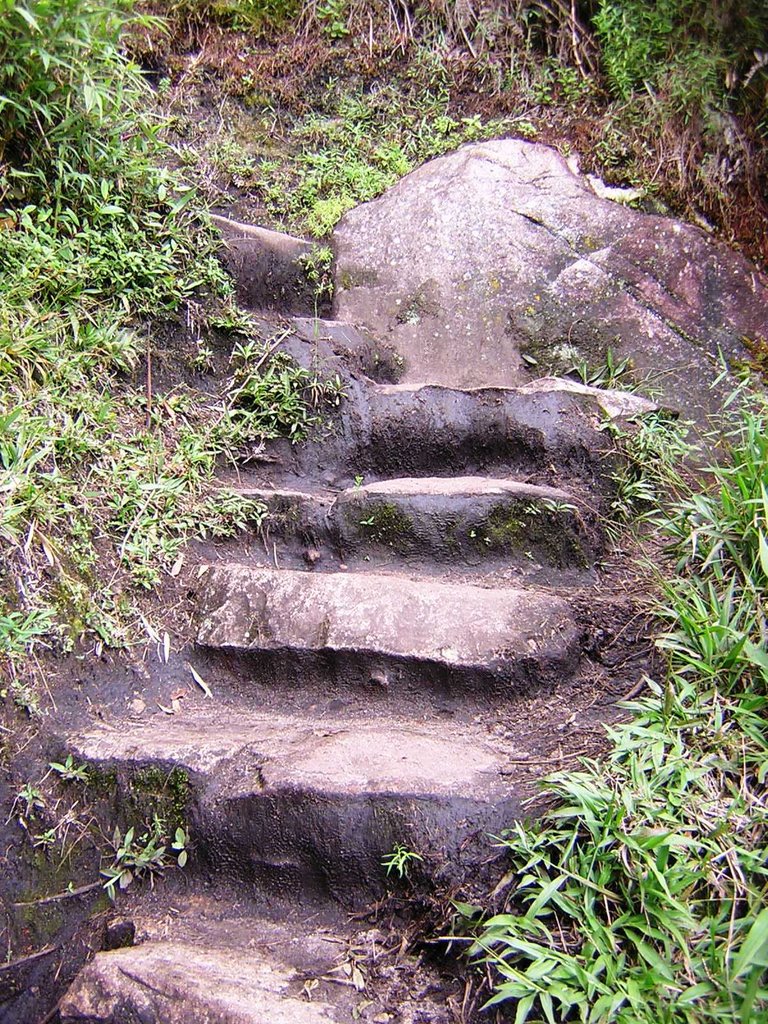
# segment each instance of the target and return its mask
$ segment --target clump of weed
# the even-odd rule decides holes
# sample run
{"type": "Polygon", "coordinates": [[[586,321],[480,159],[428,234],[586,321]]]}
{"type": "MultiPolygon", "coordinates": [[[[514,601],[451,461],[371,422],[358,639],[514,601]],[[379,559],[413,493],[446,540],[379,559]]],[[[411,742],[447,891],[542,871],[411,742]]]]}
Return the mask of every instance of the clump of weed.
{"type": "Polygon", "coordinates": [[[608,529],[625,528],[627,524],[655,518],[662,496],[679,482],[678,466],[691,450],[686,441],[687,426],[673,415],[662,410],[643,416],[629,431],[609,421],[603,428],[612,434],[619,459],[611,477],[615,490],[611,505],[612,514],[608,529]]]}
{"type": "MultiPolygon", "coordinates": [[[[740,422],[721,445],[721,460],[710,469],[710,485],[692,494],[678,477],[677,491],[685,495],[659,514],[659,524],[678,558],[678,576],[666,582],[659,614],[664,631],[657,642],[668,658],[669,674],[661,684],[648,680],[648,695],[629,706],[634,720],[610,730],[613,749],[606,759],[550,778],[544,787],[556,807],[534,826],[518,825],[501,840],[510,860],[506,905],[478,927],[470,950],[495,976],[492,1004],[514,1002],[518,1021],[566,1018],[593,1022],[697,1024],[702,1021],[736,1022],[763,1019],[768,1011],[768,991],[765,980],[768,922],[765,853],[768,837],[764,767],[768,753],[765,731],[768,685],[764,602],[768,584],[768,408],[763,399],[741,415],[740,422]]],[[[458,908],[471,917],[481,908],[458,908]]]]}
{"type": "MultiPolygon", "coordinates": [[[[119,37],[131,24],[118,5],[54,0],[9,9],[0,28],[0,297],[0,539],[6,547],[0,608],[0,654],[11,660],[10,683],[1,693],[35,710],[23,660],[36,643],[70,650],[81,637],[89,635],[97,649],[135,642],[145,629],[135,601],[134,586],[154,587],[165,574],[178,572],[180,550],[189,536],[226,536],[263,516],[263,508],[233,494],[213,499],[212,478],[218,458],[235,458],[245,440],[256,445],[275,435],[305,436],[321,404],[340,398],[341,384],[329,385],[296,368],[256,335],[255,324],[237,310],[217,252],[219,243],[193,190],[160,164],[164,153],[141,74],[120,52],[119,37]],[[250,368],[239,367],[224,402],[179,387],[165,393],[152,386],[153,336],[160,318],[177,323],[194,294],[221,308],[209,326],[248,336],[256,354],[250,368]]],[[[201,336],[200,360],[212,354],[201,336]]]]}
{"type": "Polygon", "coordinates": [[[322,408],[336,408],[344,396],[344,387],[340,377],[324,380],[296,363],[283,353],[271,354],[265,363],[263,355],[255,359],[252,347],[247,344],[236,346],[233,355],[235,370],[227,411],[218,429],[218,435],[223,443],[236,450],[251,442],[262,443],[266,440],[287,436],[294,441],[304,440],[312,428],[320,425],[322,408]]]}

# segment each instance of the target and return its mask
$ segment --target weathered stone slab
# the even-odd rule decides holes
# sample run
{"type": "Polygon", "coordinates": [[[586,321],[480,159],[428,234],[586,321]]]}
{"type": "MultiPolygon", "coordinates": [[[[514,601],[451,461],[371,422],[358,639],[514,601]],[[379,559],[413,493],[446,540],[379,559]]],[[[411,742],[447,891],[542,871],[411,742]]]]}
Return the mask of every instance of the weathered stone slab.
{"type": "Polygon", "coordinates": [[[384,545],[398,553],[424,552],[449,561],[462,557],[475,560],[499,554],[513,558],[534,560],[560,568],[586,568],[601,537],[588,510],[579,508],[572,495],[560,489],[538,486],[513,480],[482,477],[420,477],[392,479],[351,488],[339,495],[329,517],[342,550],[352,550],[371,545],[384,545]]]}
{"type": "Polygon", "coordinates": [[[441,385],[414,384],[380,385],[369,389],[346,425],[352,463],[356,469],[394,476],[426,473],[434,467],[449,467],[455,472],[487,472],[490,466],[505,466],[510,473],[541,473],[551,466],[570,475],[594,479],[607,472],[605,458],[611,447],[610,437],[601,428],[606,418],[634,418],[658,407],[640,396],[593,388],[549,377],[543,382],[518,388],[493,386],[463,389],[441,385]]]}
{"type": "Polygon", "coordinates": [[[582,358],[592,365],[603,363],[607,349],[631,358],[641,376],[648,375],[669,404],[700,416],[720,399],[709,392],[720,350],[733,363],[749,358],[742,339],[768,339],[768,287],[757,268],[697,228],[634,210],[599,197],[554,149],[518,140],[502,140],[466,146],[413,172],[378,199],[347,213],[336,230],[336,310],[338,317],[360,323],[396,347],[405,359],[405,379],[466,386],[525,383],[533,373],[560,372],[582,358]]]}
{"type": "Polygon", "coordinates": [[[316,312],[316,302],[313,288],[307,279],[302,259],[312,253],[312,243],[296,237],[254,225],[244,224],[216,215],[211,216],[213,223],[221,231],[225,244],[225,262],[234,280],[238,302],[247,308],[255,310],[276,309],[282,312],[309,314],[316,312]]]}
{"type": "Polygon", "coordinates": [[[498,831],[520,816],[524,793],[505,779],[509,761],[527,753],[528,723],[518,722],[520,739],[489,735],[480,725],[443,719],[416,721],[390,715],[376,703],[365,719],[348,720],[210,708],[203,717],[163,716],[125,730],[102,725],[68,739],[68,748],[84,761],[116,769],[120,788],[135,770],[154,765],[168,771],[173,766],[190,771],[194,796],[188,811],[193,839],[203,861],[195,864],[257,883],[262,890],[296,899],[321,895],[348,901],[350,894],[379,894],[386,880],[381,860],[399,842],[436,857],[440,863],[455,857],[466,837],[477,831],[498,831]]]}
{"type": "Polygon", "coordinates": [[[149,942],[136,947],[100,953],[80,973],[60,1005],[61,1024],[124,1024],[135,1021],[144,1024],[324,1024],[340,1020],[330,1005],[319,1001],[310,1002],[300,996],[302,983],[296,972],[285,969],[251,949],[240,950],[235,957],[233,949],[204,949],[166,942],[149,942]]]}
{"type": "Polygon", "coordinates": [[[567,604],[554,595],[527,590],[493,589],[377,574],[313,573],[256,569],[241,565],[210,566],[200,584],[198,642],[206,646],[241,651],[298,651],[318,654],[357,655],[394,660],[428,676],[430,668],[448,671],[453,677],[488,677],[513,683],[523,669],[527,681],[573,665],[578,644],[578,632],[567,604]]]}
{"type": "Polygon", "coordinates": [[[572,379],[548,376],[539,378],[517,388],[519,394],[553,394],[559,392],[567,394],[584,396],[594,402],[608,419],[633,419],[658,410],[658,404],[640,394],[616,389],[594,387],[572,379]]]}
{"type": "Polygon", "coordinates": [[[188,985],[191,1004],[200,1014],[194,1024],[231,1024],[229,1003],[234,1003],[235,1019],[252,1024],[254,1018],[263,1024],[295,1018],[296,1024],[318,1024],[322,1022],[383,1021],[397,1005],[397,1024],[452,1024],[454,1017],[444,979],[436,968],[426,965],[420,957],[392,949],[386,931],[361,921],[356,927],[337,914],[308,915],[304,909],[288,910],[282,921],[254,912],[243,899],[242,886],[228,895],[219,888],[201,893],[174,892],[172,930],[169,937],[169,913],[161,904],[131,908],[131,919],[141,945],[116,957],[100,953],[74,985],[64,1004],[71,1014],[66,1023],[83,1020],[77,1014],[91,1007],[101,992],[125,1013],[108,1024],[163,1024],[176,1022],[174,1004],[186,999],[184,972],[196,972],[188,985]],[[237,1004],[254,981],[255,998],[241,1007],[237,1004]],[[175,984],[178,980],[181,999],[176,998],[175,984]],[[171,1017],[164,1017],[170,1002],[171,1017]],[[214,991],[205,991],[209,980],[214,991]]]}
{"type": "Polygon", "coordinates": [[[313,348],[319,344],[327,344],[335,355],[343,357],[347,365],[360,371],[372,380],[382,383],[399,381],[403,371],[403,359],[392,346],[375,337],[370,333],[350,323],[323,319],[314,316],[310,318],[294,318],[293,325],[298,337],[312,344],[313,348]]]}

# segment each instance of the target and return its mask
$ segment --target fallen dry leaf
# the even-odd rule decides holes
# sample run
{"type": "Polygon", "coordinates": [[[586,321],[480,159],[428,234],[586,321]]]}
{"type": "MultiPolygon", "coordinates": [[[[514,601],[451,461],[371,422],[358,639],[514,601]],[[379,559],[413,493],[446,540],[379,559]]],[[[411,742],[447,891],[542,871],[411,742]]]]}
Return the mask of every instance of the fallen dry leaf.
{"type": "Polygon", "coordinates": [[[210,688],[206,682],[192,666],[188,664],[187,666],[194,680],[200,687],[208,698],[212,698],[213,694],[210,688]]]}

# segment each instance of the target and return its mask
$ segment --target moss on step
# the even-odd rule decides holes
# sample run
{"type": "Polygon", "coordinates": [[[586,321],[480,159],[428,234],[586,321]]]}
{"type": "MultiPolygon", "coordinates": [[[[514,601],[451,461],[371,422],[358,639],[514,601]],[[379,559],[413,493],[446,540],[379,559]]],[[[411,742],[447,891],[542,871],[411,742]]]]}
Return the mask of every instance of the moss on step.
{"type": "Polygon", "coordinates": [[[528,506],[521,501],[511,503],[501,503],[493,507],[481,525],[475,532],[475,538],[479,547],[491,550],[504,550],[517,549],[533,539],[529,527],[532,519],[528,506]]]}
{"type": "Polygon", "coordinates": [[[481,525],[474,532],[474,540],[479,550],[492,551],[516,551],[526,554],[536,552],[538,558],[560,569],[572,563],[581,568],[588,568],[589,560],[580,539],[575,535],[571,519],[573,510],[569,507],[561,507],[545,502],[534,502],[529,501],[500,502],[492,508],[481,525]]]}
{"type": "Polygon", "coordinates": [[[124,773],[111,766],[106,767],[87,763],[88,777],[87,792],[94,802],[94,809],[98,817],[110,820],[109,833],[114,827],[115,819],[126,828],[151,821],[155,816],[163,821],[170,830],[186,824],[188,804],[191,792],[191,784],[188,773],[180,767],[167,768],[154,765],[150,765],[132,772],[124,773]]]}
{"type": "Polygon", "coordinates": [[[397,549],[407,548],[414,538],[414,527],[410,518],[395,504],[391,502],[367,502],[362,513],[363,517],[358,521],[358,525],[364,537],[377,543],[385,544],[397,549]]]}
{"type": "Polygon", "coordinates": [[[742,340],[750,355],[752,364],[750,368],[755,370],[760,374],[763,379],[768,380],[768,341],[765,337],[759,336],[753,338],[745,336],[742,340]]]}
{"type": "Polygon", "coordinates": [[[130,803],[135,807],[137,814],[143,817],[155,815],[163,820],[172,830],[186,824],[187,810],[191,787],[188,773],[179,767],[175,767],[168,771],[157,766],[148,766],[137,771],[128,779],[127,788],[130,803]]]}
{"type": "Polygon", "coordinates": [[[94,797],[98,798],[115,797],[118,787],[118,777],[116,769],[112,767],[104,768],[94,764],[86,763],[88,778],[87,784],[89,793],[94,797]]]}

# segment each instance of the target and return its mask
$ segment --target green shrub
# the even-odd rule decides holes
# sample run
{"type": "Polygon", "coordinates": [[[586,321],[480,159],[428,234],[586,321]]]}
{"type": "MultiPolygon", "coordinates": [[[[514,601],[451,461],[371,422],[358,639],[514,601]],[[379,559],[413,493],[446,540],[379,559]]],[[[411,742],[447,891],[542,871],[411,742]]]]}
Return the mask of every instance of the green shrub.
{"type": "Polygon", "coordinates": [[[137,128],[153,134],[149,125],[137,125],[132,117],[135,100],[142,90],[138,70],[122,57],[118,49],[119,34],[127,20],[116,3],[101,4],[88,0],[0,0],[0,156],[2,160],[2,199],[6,202],[39,202],[50,206],[54,224],[64,207],[89,216],[115,203],[101,194],[102,180],[114,191],[114,182],[125,176],[140,180],[149,170],[144,160],[125,162],[127,152],[136,157],[147,149],[146,141],[137,139],[137,128]]]}
{"type": "Polygon", "coordinates": [[[168,15],[184,18],[189,22],[204,24],[211,22],[238,30],[245,30],[258,34],[268,33],[281,28],[299,15],[302,6],[301,0],[173,0],[168,5],[168,15]]]}
{"type": "Polygon", "coordinates": [[[695,112],[724,99],[730,74],[736,79],[739,72],[746,72],[768,36],[768,8],[759,0],[720,0],[716,4],[705,0],[658,0],[654,4],[642,0],[600,0],[592,24],[600,47],[602,63],[610,89],[624,101],[646,85],[661,92],[673,111],[695,112]]]}
{"type": "Polygon", "coordinates": [[[675,27],[674,13],[681,5],[679,0],[660,0],[652,5],[642,0],[603,0],[594,19],[594,27],[601,46],[602,61],[611,88],[625,100],[646,79],[652,80],[660,63],[667,54],[670,39],[675,27]]]}
{"type": "MultiPolygon", "coordinates": [[[[514,1002],[517,1022],[574,1020],[589,1024],[740,1024],[768,1020],[768,870],[768,813],[766,806],[768,675],[765,628],[765,598],[768,586],[768,407],[764,399],[746,411],[721,448],[721,461],[711,469],[710,487],[686,497],[663,515],[660,524],[678,556],[678,577],[664,585],[665,598],[659,612],[665,631],[658,641],[670,661],[668,678],[631,706],[635,719],[610,731],[612,749],[607,758],[550,778],[544,790],[557,804],[538,824],[516,827],[502,839],[511,861],[508,906],[481,924],[471,952],[496,974],[492,1003],[514,1002]]],[[[464,916],[476,916],[480,908],[459,905],[464,916]]]]}

